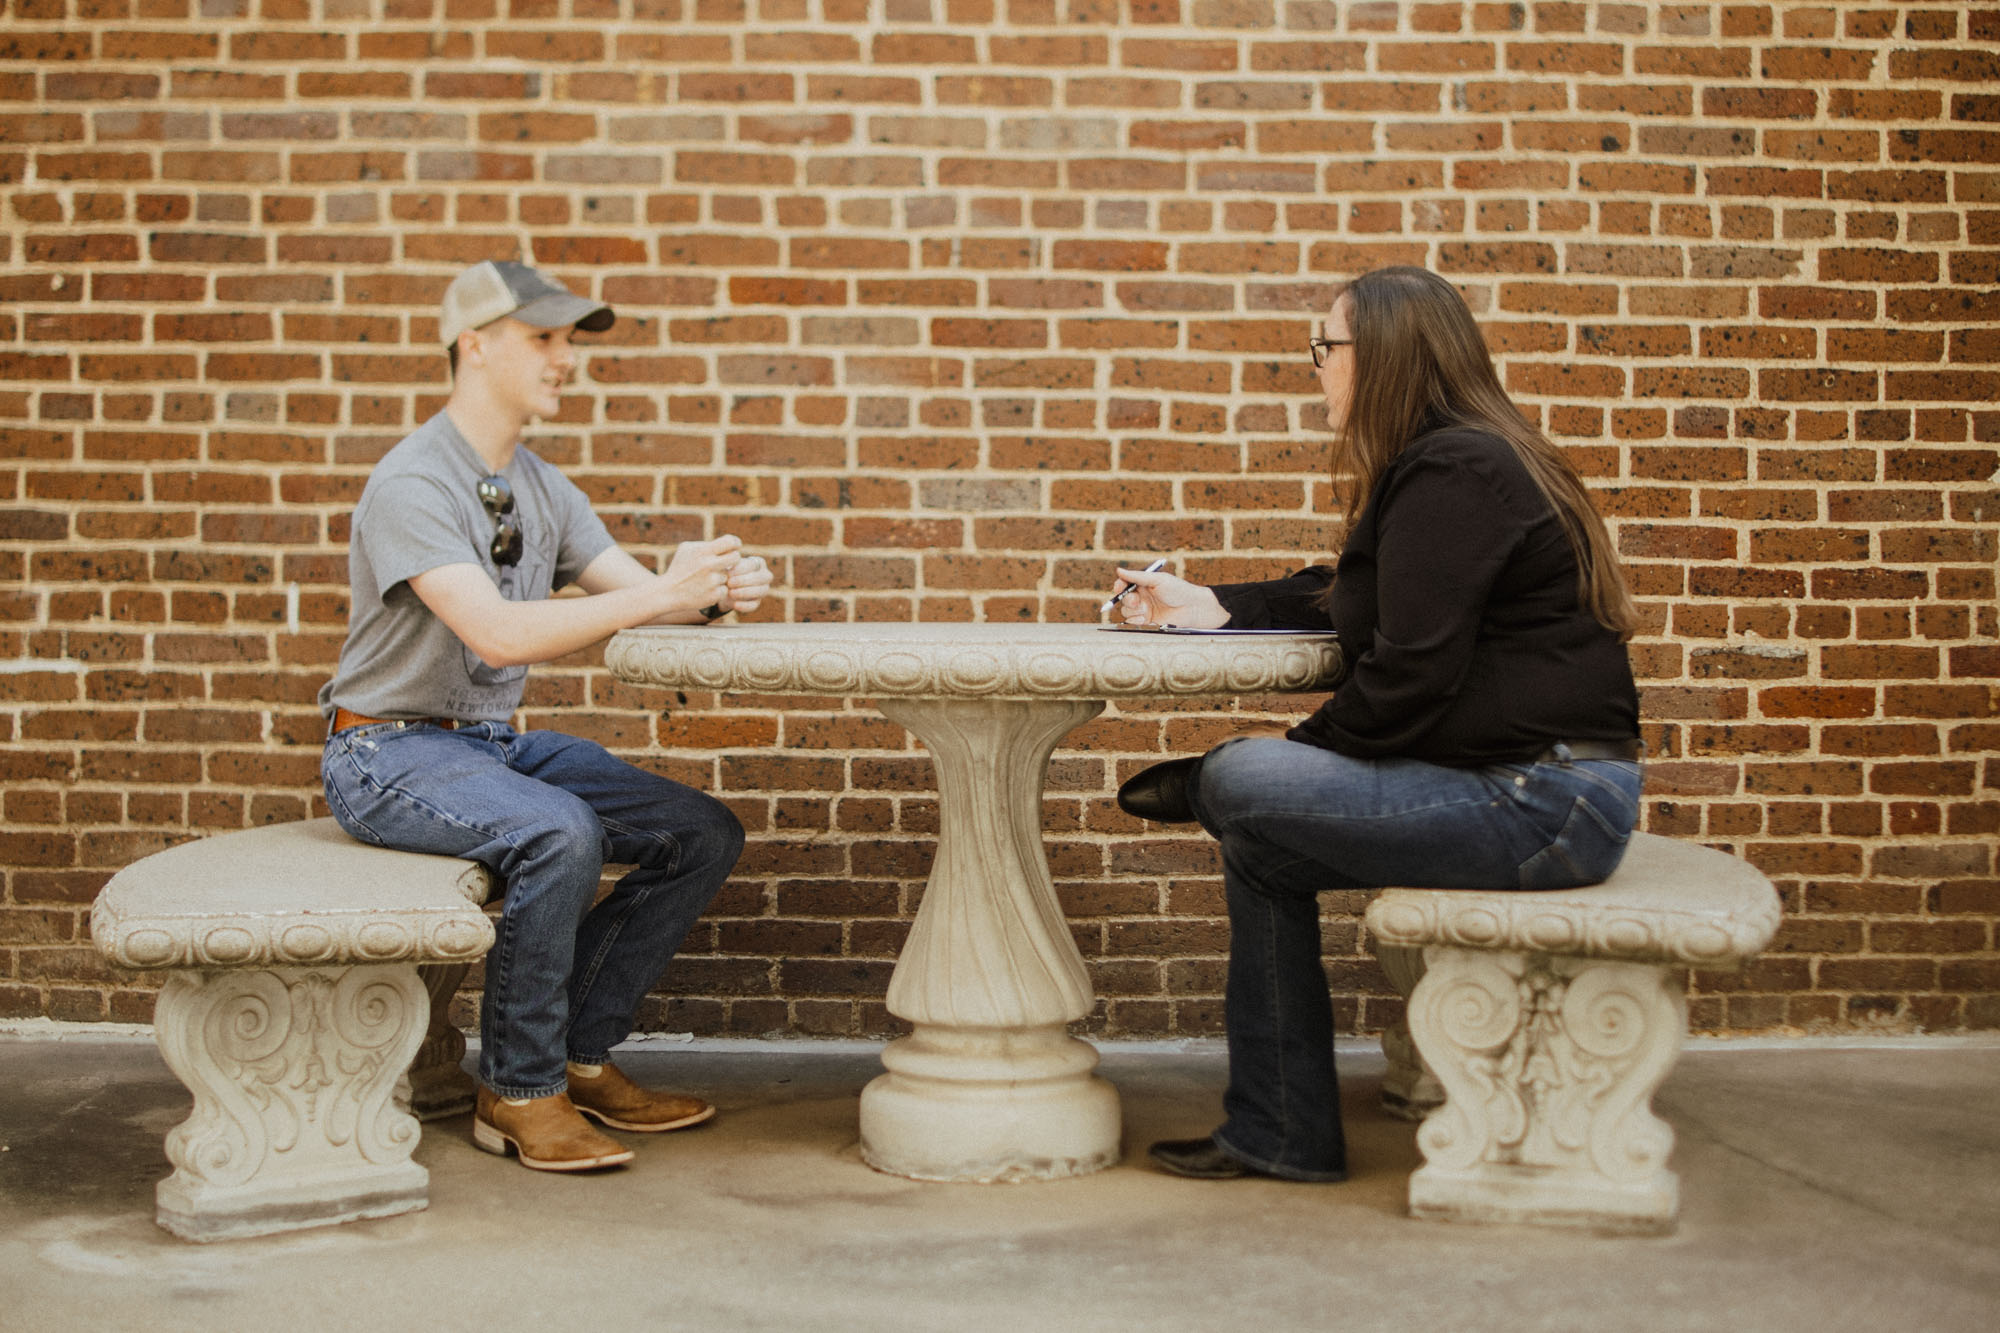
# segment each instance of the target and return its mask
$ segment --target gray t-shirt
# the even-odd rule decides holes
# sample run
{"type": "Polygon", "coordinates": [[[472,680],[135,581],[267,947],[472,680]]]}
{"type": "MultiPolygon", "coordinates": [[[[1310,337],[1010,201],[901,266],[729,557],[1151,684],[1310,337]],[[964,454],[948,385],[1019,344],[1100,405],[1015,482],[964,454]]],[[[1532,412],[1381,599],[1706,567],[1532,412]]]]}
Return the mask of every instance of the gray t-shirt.
{"type": "Polygon", "coordinates": [[[523,555],[513,567],[497,567],[489,554],[496,523],[478,498],[478,484],[490,469],[442,411],[389,450],[370,475],[353,517],[349,556],[350,625],[335,674],[318,696],[322,711],[330,719],[336,706],[375,718],[447,717],[465,721],[506,721],[525,690],[526,665],[494,669],[483,662],[411,590],[408,579],[448,564],[471,563],[481,566],[510,601],[546,599],[554,588],[573,582],[589,563],[615,543],[581,490],[529,450],[518,446],[503,472],[516,500],[512,520],[524,534],[523,555]]]}

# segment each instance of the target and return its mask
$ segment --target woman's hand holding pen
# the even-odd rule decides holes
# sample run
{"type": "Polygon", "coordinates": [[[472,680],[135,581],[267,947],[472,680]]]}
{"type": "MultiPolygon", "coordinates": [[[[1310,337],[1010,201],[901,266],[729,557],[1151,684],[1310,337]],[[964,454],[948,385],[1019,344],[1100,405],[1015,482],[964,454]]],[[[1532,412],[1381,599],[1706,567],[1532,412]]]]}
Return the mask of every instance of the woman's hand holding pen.
{"type": "Polygon", "coordinates": [[[1117,569],[1119,580],[1113,589],[1114,608],[1127,625],[1171,625],[1188,628],[1220,628],[1228,624],[1230,616],[1209,588],[1183,579],[1159,569],[1144,570],[1117,569]]]}

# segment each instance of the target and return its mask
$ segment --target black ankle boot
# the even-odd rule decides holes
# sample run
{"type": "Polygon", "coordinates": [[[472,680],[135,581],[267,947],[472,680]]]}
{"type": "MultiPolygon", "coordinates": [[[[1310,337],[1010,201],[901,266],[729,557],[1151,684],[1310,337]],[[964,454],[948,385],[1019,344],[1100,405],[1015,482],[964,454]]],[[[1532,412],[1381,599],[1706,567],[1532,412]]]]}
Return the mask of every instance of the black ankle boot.
{"type": "Polygon", "coordinates": [[[1149,821],[1175,823],[1195,821],[1188,793],[1189,782],[1201,762],[1201,755],[1170,760],[1150,766],[1127,780],[1118,791],[1116,799],[1120,808],[1130,814],[1149,821]]]}
{"type": "Polygon", "coordinates": [[[1199,1139],[1163,1141],[1154,1143],[1148,1150],[1148,1155],[1164,1169],[1170,1173],[1193,1179],[1230,1179],[1260,1174],[1253,1168],[1230,1155],[1209,1137],[1199,1139]]]}

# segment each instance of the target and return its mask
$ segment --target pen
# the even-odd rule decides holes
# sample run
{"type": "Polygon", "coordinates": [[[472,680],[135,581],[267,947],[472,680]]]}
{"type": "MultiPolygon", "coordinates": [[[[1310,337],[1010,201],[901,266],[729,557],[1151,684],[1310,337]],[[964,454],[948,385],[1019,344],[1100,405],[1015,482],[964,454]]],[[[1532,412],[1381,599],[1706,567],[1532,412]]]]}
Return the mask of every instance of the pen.
{"type": "MultiPolygon", "coordinates": [[[[1129,583],[1128,586],[1105,601],[1100,608],[1100,613],[1111,610],[1138,585],[1129,583]]],[[[1165,558],[1160,558],[1153,561],[1143,572],[1148,573],[1156,572],[1164,568],[1167,562],[1165,558]]]]}

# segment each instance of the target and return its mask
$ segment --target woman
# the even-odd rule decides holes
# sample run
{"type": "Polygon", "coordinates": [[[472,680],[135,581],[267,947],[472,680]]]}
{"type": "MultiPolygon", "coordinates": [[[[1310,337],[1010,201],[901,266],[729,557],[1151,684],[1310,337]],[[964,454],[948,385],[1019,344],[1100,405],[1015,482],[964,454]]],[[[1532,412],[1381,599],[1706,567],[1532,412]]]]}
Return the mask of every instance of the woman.
{"type": "Polygon", "coordinates": [[[1640,781],[1636,694],[1624,645],[1637,619],[1607,534],[1575,472],[1505,395],[1469,309],[1448,282],[1406,266],[1369,273],[1344,287],[1311,350],[1352,487],[1339,562],[1268,582],[1206,587],[1166,574],[1120,569],[1121,613],[1128,624],[1337,630],[1350,667],[1341,687],[1316,713],[1289,729],[1253,727],[1200,758],[1154,766],[1127,783],[1120,804],[1149,817],[1195,817],[1221,844],[1232,935],[1225,1013],[1231,1065],[1224,1124],[1208,1138],[1155,1143],[1150,1154],[1170,1172],[1205,1179],[1259,1174],[1301,1181],[1340,1181],[1346,1172],[1316,898],[1321,890],[1392,886],[1552,889],[1600,882],[1616,868],[1636,819],[1640,781]]]}

